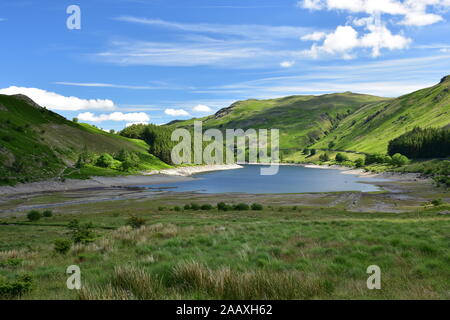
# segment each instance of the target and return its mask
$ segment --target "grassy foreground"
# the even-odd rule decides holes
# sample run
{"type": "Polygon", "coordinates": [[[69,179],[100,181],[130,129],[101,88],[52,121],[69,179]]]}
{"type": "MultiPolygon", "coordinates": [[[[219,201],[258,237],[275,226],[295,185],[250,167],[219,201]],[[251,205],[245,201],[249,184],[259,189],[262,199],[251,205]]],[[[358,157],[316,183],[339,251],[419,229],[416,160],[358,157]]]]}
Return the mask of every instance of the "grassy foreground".
{"type": "Polygon", "coordinates": [[[173,210],[174,206],[182,206],[189,201],[179,195],[154,200],[114,201],[84,205],[75,205],[58,208],[53,215],[35,222],[28,222],[23,212],[1,220],[0,231],[0,283],[13,282],[25,273],[32,276],[32,288],[23,295],[9,298],[34,299],[449,299],[450,259],[450,216],[439,214],[450,207],[422,208],[410,213],[395,214],[383,213],[353,213],[342,209],[322,208],[267,206],[261,211],[173,210]],[[67,225],[72,219],[93,223],[96,240],[88,244],[75,244],[67,254],[55,253],[53,241],[59,238],[69,238],[67,225]],[[83,287],[81,291],[67,290],[65,268],[74,264],[81,268],[83,287]],[[382,290],[368,290],[366,268],[371,265],[378,265],[382,272],[382,290]],[[146,225],[137,230],[125,225],[130,214],[146,219],[146,225]]]}

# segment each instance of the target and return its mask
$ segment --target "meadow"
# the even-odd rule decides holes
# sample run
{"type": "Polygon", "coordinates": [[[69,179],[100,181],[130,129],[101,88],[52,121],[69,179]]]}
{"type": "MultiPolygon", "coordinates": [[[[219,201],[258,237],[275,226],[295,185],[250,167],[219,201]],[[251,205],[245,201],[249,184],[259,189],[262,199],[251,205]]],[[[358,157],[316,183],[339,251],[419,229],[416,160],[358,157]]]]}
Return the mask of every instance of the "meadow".
{"type": "MultiPolygon", "coordinates": [[[[184,205],[190,203],[189,197],[179,194],[150,199],[113,201],[57,207],[51,216],[32,222],[27,219],[26,212],[19,212],[0,219],[0,295],[4,287],[27,283],[17,295],[3,295],[2,299],[449,299],[450,264],[450,227],[449,204],[422,206],[405,213],[357,213],[341,208],[270,204],[270,199],[263,203],[262,210],[240,210],[231,207],[226,211],[218,210],[210,198],[197,198],[199,206],[208,204],[201,210],[184,209],[184,205]],[[89,242],[72,244],[66,253],[55,250],[55,240],[64,239],[72,243],[73,231],[68,227],[76,218],[80,225],[91,224],[89,242]],[[82,287],[80,291],[66,289],[66,267],[77,264],[81,269],[82,287]],[[382,290],[370,290],[366,288],[367,267],[371,265],[378,265],[382,272],[382,290]],[[130,217],[139,222],[130,226],[130,217]]],[[[218,195],[216,200],[233,203],[228,195],[218,195]]]]}

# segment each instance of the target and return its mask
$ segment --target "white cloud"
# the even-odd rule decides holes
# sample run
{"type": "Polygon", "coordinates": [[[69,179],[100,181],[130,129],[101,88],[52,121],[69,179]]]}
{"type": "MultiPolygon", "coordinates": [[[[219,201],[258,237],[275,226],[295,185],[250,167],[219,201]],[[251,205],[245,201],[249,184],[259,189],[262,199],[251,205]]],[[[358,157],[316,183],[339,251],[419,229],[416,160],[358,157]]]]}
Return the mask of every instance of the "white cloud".
{"type": "Polygon", "coordinates": [[[116,112],[108,114],[102,114],[97,116],[90,112],[86,112],[84,113],[80,113],[77,117],[82,121],[96,122],[113,121],[117,122],[126,121],[130,123],[141,123],[150,121],[150,117],[145,113],[141,112],[137,113],[128,113],[116,112]]]}
{"type": "Polygon", "coordinates": [[[0,94],[11,95],[18,94],[22,94],[27,96],[36,102],[36,103],[49,109],[55,110],[74,111],[89,109],[95,109],[112,110],[116,108],[114,102],[108,99],[83,99],[72,96],[67,97],[53,92],[51,92],[36,88],[31,88],[11,86],[11,87],[0,89],[0,94]]]}
{"type": "Polygon", "coordinates": [[[386,14],[401,17],[400,24],[415,26],[423,26],[433,24],[443,20],[442,16],[436,13],[427,12],[429,8],[436,10],[439,14],[439,9],[445,9],[450,7],[450,0],[360,0],[303,0],[298,2],[298,6],[306,9],[315,10],[334,10],[347,11],[353,13],[363,13],[371,15],[376,14],[386,14]]]}
{"type": "Polygon", "coordinates": [[[168,108],[170,109],[165,109],[165,113],[166,115],[175,116],[189,116],[190,114],[186,111],[183,109],[176,109],[168,108]]]}
{"type": "Polygon", "coordinates": [[[351,26],[338,26],[335,31],[326,35],[322,44],[315,43],[306,53],[315,58],[325,54],[330,55],[341,55],[342,58],[347,59],[354,58],[354,49],[361,48],[371,49],[373,58],[381,55],[381,49],[395,50],[399,50],[407,48],[413,40],[400,34],[395,35],[383,24],[377,16],[359,19],[353,21],[354,25],[359,27],[364,26],[365,30],[361,35],[351,26]]]}
{"type": "Polygon", "coordinates": [[[193,108],[193,111],[197,112],[208,113],[213,111],[209,106],[201,104],[198,105],[193,108]]]}
{"type": "Polygon", "coordinates": [[[294,66],[295,64],[295,62],[293,61],[284,61],[280,63],[280,66],[284,68],[289,68],[294,66]]]}
{"type": "Polygon", "coordinates": [[[315,10],[320,10],[324,8],[324,5],[322,1],[320,0],[303,0],[305,1],[300,1],[298,2],[298,6],[299,6],[306,9],[315,10]]]}
{"type": "Polygon", "coordinates": [[[303,41],[319,41],[325,38],[326,37],[326,33],[322,32],[315,32],[306,35],[300,38],[303,41]]]}

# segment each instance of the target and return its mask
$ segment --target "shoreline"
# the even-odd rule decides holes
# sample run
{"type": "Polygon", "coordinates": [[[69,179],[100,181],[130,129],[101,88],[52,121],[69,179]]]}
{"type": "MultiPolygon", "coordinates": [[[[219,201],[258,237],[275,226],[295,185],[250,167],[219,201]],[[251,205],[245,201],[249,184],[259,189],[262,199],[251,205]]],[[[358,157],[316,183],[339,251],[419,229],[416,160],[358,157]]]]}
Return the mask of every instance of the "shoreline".
{"type": "Polygon", "coordinates": [[[1,197],[23,194],[29,194],[45,192],[52,192],[71,191],[96,188],[102,188],[125,187],[140,185],[144,185],[163,184],[188,181],[195,179],[191,176],[198,173],[217,171],[239,169],[243,167],[239,165],[206,165],[204,166],[183,167],[145,172],[141,175],[137,175],[108,177],[95,176],[86,180],[72,179],[68,179],[64,182],[55,180],[48,180],[15,185],[16,186],[0,186],[0,191],[1,197]]]}
{"type": "MultiPolygon", "coordinates": [[[[201,173],[226,170],[233,170],[243,168],[242,164],[232,164],[228,165],[209,165],[182,167],[144,172],[140,175],[108,177],[94,176],[87,180],[69,179],[63,182],[56,180],[50,180],[34,182],[12,186],[0,186],[0,191],[1,197],[8,196],[49,192],[59,192],[98,188],[116,188],[143,185],[163,184],[190,181],[194,179],[193,175],[201,173]]],[[[418,173],[406,173],[386,172],[378,173],[366,172],[366,170],[336,165],[301,164],[279,163],[280,166],[299,166],[307,168],[321,169],[326,170],[328,169],[341,170],[342,174],[350,174],[357,175],[363,178],[367,177],[394,180],[399,182],[406,181],[428,181],[429,179],[422,176],[418,173]]],[[[272,165],[269,163],[249,163],[243,165],[272,165]]]]}

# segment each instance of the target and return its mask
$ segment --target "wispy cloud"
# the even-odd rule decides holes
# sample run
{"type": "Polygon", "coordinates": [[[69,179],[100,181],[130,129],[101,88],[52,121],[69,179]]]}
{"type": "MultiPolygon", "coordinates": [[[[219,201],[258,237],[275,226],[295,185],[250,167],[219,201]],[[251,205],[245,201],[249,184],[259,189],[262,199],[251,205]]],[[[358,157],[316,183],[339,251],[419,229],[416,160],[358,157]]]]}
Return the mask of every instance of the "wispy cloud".
{"type": "Polygon", "coordinates": [[[145,26],[153,28],[159,28],[170,30],[177,40],[167,41],[120,40],[111,42],[108,50],[94,54],[94,58],[107,62],[122,65],[182,66],[206,66],[236,68],[280,67],[279,61],[292,61],[302,55],[301,50],[293,49],[292,42],[296,41],[301,46],[299,38],[311,32],[309,28],[289,26],[253,25],[233,25],[197,23],[195,24],[174,22],[157,19],[152,19],[127,16],[123,16],[114,19],[121,21],[145,26]]]}
{"type": "Polygon", "coordinates": [[[310,31],[311,29],[302,27],[286,26],[280,26],[245,24],[214,24],[198,23],[194,24],[174,22],[157,19],[153,19],[130,16],[123,16],[114,18],[119,21],[151,26],[194,33],[204,33],[233,36],[237,36],[248,39],[261,39],[265,40],[270,39],[284,39],[288,38],[297,39],[310,31]]]}
{"type": "Polygon", "coordinates": [[[321,94],[350,91],[389,97],[396,97],[437,83],[444,74],[442,70],[450,70],[450,55],[441,55],[402,59],[397,59],[368,62],[354,62],[343,65],[339,64],[335,65],[312,66],[305,69],[301,75],[287,75],[263,78],[213,87],[200,91],[195,92],[239,97],[240,99],[253,98],[274,98],[288,95],[301,94],[321,94]],[[389,74],[389,80],[386,80],[386,74],[389,74]],[[371,74],[368,80],[367,74],[371,74]]]}
{"type": "Polygon", "coordinates": [[[152,85],[154,86],[146,85],[123,85],[119,84],[99,83],[90,83],[70,82],[54,82],[54,84],[70,86],[88,87],[107,88],[129,89],[136,90],[159,90],[164,89],[177,90],[181,88],[178,86],[170,85],[166,84],[162,85],[152,85]]]}

